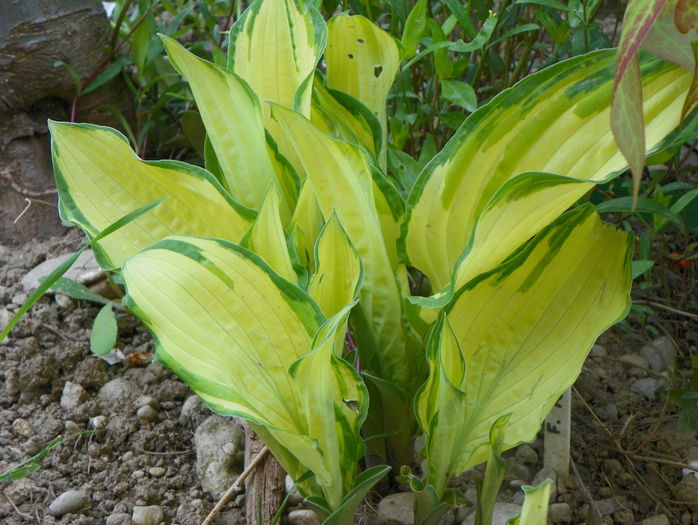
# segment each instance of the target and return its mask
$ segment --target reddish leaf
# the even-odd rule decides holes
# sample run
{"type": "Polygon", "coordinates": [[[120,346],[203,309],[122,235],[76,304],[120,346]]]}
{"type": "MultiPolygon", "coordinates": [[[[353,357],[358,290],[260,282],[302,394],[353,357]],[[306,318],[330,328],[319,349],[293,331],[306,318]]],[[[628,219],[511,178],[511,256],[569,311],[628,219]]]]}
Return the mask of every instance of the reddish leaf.
{"type": "Polygon", "coordinates": [[[638,58],[635,54],[627,65],[624,75],[616,83],[613,93],[611,116],[611,124],[613,133],[619,148],[628,162],[633,176],[633,199],[637,197],[639,190],[639,184],[645,160],[645,145],[642,86],[638,58]]]}

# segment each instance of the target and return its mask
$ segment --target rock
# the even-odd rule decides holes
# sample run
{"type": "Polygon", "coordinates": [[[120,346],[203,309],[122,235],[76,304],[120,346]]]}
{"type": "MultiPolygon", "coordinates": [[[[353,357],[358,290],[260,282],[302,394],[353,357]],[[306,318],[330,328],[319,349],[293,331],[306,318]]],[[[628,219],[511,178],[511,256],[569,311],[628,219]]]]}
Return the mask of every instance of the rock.
{"type": "Polygon", "coordinates": [[[86,390],[79,384],[67,381],[64,386],[60,401],[60,405],[64,410],[68,410],[76,408],[87,400],[89,396],[86,390]]]}
{"type": "Polygon", "coordinates": [[[166,469],[162,467],[153,467],[149,469],[149,474],[155,478],[159,478],[163,477],[166,473],[166,469]]]}
{"type": "Polygon", "coordinates": [[[694,468],[688,469],[690,468],[683,468],[682,471],[682,475],[685,476],[692,475],[697,478],[698,478],[698,470],[694,470],[698,468],[698,461],[692,460],[687,460],[686,462],[689,466],[694,468]]]}
{"type": "Polygon", "coordinates": [[[670,525],[669,518],[665,514],[655,515],[656,516],[649,517],[643,520],[640,525],[670,525]]]}
{"type": "Polygon", "coordinates": [[[678,484],[673,487],[673,491],[675,495],[675,499],[679,501],[686,502],[686,504],[693,513],[698,512],[698,478],[691,476],[684,476],[678,484]]]}
{"type": "Polygon", "coordinates": [[[155,398],[151,396],[145,395],[141,395],[135,400],[134,404],[134,408],[138,409],[145,406],[149,406],[155,410],[159,410],[160,406],[159,401],[155,398]]]}
{"type": "Polygon", "coordinates": [[[107,407],[111,410],[130,407],[140,393],[137,385],[131,381],[119,377],[108,382],[102,386],[97,395],[98,399],[104,407],[107,407]]]}
{"type": "MultiPolygon", "coordinates": [[[[495,505],[492,520],[492,525],[505,525],[507,521],[521,512],[521,506],[509,503],[496,502],[495,505]]],[[[475,514],[474,512],[462,522],[462,525],[474,525],[475,521],[475,514]]]]}
{"type": "Polygon", "coordinates": [[[160,507],[156,505],[146,506],[139,506],[137,505],[133,507],[132,517],[131,518],[134,525],[156,525],[162,523],[164,520],[164,514],[160,507]]]}
{"type": "Polygon", "coordinates": [[[194,500],[182,502],[177,509],[175,517],[176,522],[181,525],[200,525],[206,518],[210,510],[203,500],[199,499],[192,499],[194,500]]]}
{"type": "Polygon", "coordinates": [[[622,499],[617,497],[609,497],[595,502],[595,505],[600,515],[603,516],[610,515],[623,509],[625,505],[622,499]]]}
{"type": "Polygon", "coordinates": [[[613,403],[610,403],[604,407],[604,409],[606,416],[606,420],[611,421],[609,422],[614,422],[618,420],[619,414],[617,406],[613,403]]]}
{"type": "Polygon", "coordinates": [[[194,437],[194,444],[196,451],[196,472],[204,490],[213,496],[214,500],[218,500],[235,480],[241,471],[244,449],[244,430],[233,418],[228,418],[217,415],[211,415],[196,430],[194,437]]]}
{"type": "Polygon", "coordinates": [[[603,461],[604,469],[609,477],[614,477],[618,475],[622,470],[622,465],[620,461],[616,459],[612,458],[613,459],[607,459],[603,461]]]}
{"type": "Polygon", "coordinates": [[[198,395],[191,395],[186,399],[182,405],[179,418],[180,421],[185,421],[193,418],[196,413],[204,407],[203,401],[201,399],[198,395]]]}
{"type": "Polygon", "coordinates": [[[408,492],[402,492],[389,495],[382,499],[378,505],[377,510],[377,525],[411,525],[414,521],[414,493],[408,492]]]}
{"type": "Polygon", "coordinates": [[[320,521],[317,516],[312,510],[308,509],[296,509],[289,512],[288,517],[288,521],[290,525],[320,525],[320,521]]]}
{"type": "Polygon", "coordinates": [[[599,344],[595,344],[592,348],[590,352],[590,356],[593,357],[604,357],[608,355],[608,353],[605,347],[599,344]]]}
{"type": "MultiPolygon", "coordinates": [[[[98,280],[104,273],[97,263],[91,250],[87,250],[82,253],[71,267],[63,276],[74,280],[84,284],[98,280]]],[[[39,278],[47,276],[54,270],[69,258],[73,254],[66,254],[49,259],[40,264],[26,274],[21,280],[21,284],[26,292],[31,292],[39,286],[39,278]]]]}
{"type": "Polygon", "coordinates": [[[28,298],[28,294],[24,292],[19,292],[12,296],[12,303],[13,303],[20,306],[24,304],[28,298]]]}
{"type": "Polygon", "coordinates": [[[658,372],[669,368],[675,365],[677,352],[673,343],[669,337],[665,336],[660,336],[647,345],[643,346],[640,351],[641,355],[646,359],[652,369],[658,372]]]}
{"type": "Polygon", "coordinates": [[[20,418],[16,418],[12,423],[12,429],[15,434],[21,437],[28,438],[34,436],[36,433],[36,431],[30,424],[27,420],[20,418]]]}
{"type": "Polygon", "coordinates": [[[140,421],[147,423],[157,420],[158,413],[151,405],[145,405],[147,406],[142,406],[137,410],[136,414],[140,421]]]}
{"type": "Polygon", "coordinates": [[[44,447],[44,442],[37,436],[32,436],[24,442],[22,446],[22,450],[28,455],[33,456],[39,453],[44,447]]]}
{"type": "Polygon", "coordinates": [[[645,370],[649,368],[649,364],[646,358],[636,353],[629,353],[631,354],[626,354],[620,357],[618,360],[625,364],[639,369],[645,370]]]}
{"type": "Polygon", "coordinates": [[[548,519],[553,523],[569,523],[571,520],[571,510],[569,504],[565,503],[554,503],[549,506],[548,519]]]}
{"type": "Polygon", "coordinates": [[[285,490],[288,497],[288,503],[292,506],[300,504],[303,500],[303,498],[300,494],[297,489],[294,489],[294,483],[290,476],[286,475],[285,480],[285,490]]]}
{"type": "Polygon", "coordinates": [[[55,517],[59,517],[65,514],[75,512],[89,505],[89,499],[82,493],[76,490],[68,490],[60,495],[52,502],[48,508],[48,514],[55,517]]]}
{"type": "Polygon", "coordinates": [[[530,446],[526,444],[522,444],[517,448],[515,453],[515,457],[520,459],[524,464],[529,465],[533,465],[537,464],[539,457],[537,452],[530,446]]]}
{"type": "Polygon", "coordinates": [[[556,498],[558,493],[557,486],[557,482],[558,478],[555,470],[549,467],[543,467],[534,477],[531,485],[537,486],[547,479],[549,479],[552,481],[550,489],[550,502],[554,502],[556,498]]]}
{"type": "Polygon", "coordinates": [[[72,301],[70,297],[66,295],[62,294],[56,294],[55,298],[54,298],[56,303],[60,308],[64,309],[68,308],[71,304],[72,301]]]}
{"type": "Polygon", "coordinates": [[[661,386],[661,382],[653,378],[644,378],[634,382],[630,387],[631,391],[644,396],[648,400],[654,399],[655,394],[656,390],[661,386]]]}
{"type": "Polygon", "coordinates": [[[92,418],[90,418],[89,423],[90,426],[95,429],[99,429],[103,428],[107,425],[108,421],[107,417],[103,415],[99,415],[101,416],[96,416],[92,418]]]}
{"type": "Polygon", "coordinates": [[[131,516],[127,513],[116,513],[108,516],[105,521],[105,525],[131,525],[131,516]]]}
{"type": "Polygon", "coordinates": [[[34,491],[38,489],[34,481],[28,478],[23,478],[11,483],[2,493],[16,505],[20,504],[31,496],[34,491]]]}

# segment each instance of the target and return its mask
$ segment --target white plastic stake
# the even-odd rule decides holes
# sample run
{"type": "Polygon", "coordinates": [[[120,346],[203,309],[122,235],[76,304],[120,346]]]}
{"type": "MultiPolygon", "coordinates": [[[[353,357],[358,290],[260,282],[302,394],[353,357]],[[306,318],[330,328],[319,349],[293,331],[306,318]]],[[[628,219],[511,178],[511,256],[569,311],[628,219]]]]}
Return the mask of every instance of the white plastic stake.
{"type": "Polygon", "coordinates": [[[566,476],[569,472],[570,445],[571,425],[571,389],[567,389],[552,409],[545,422],[544,427],[544,466],[549,467],[555,470],[559,476],[566,476]]]}

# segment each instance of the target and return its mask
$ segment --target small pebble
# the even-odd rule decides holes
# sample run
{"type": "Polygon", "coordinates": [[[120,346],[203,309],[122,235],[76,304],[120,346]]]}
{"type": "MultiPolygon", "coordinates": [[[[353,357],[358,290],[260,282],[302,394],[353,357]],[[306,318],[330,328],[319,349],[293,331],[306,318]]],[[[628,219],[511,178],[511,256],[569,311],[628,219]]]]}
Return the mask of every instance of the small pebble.
{"type": "Polygon", "coordinates": [[[89,423],[92,428],[97,429],[103,428],[106,426],[107,422],[107,417],[103,415],[102,415],[91,418],[90,417],[89,423]]]}
{"type": "Polygon", "coordinates": [[[164,514],[160,507],[156,505],[149,506],[133,506],[132,521],[134,525],[156,525],[162,523],[164,520],[164,514]]]}
{"type": "Polygon", "coordinates": [[[151,396],[145,395],[141,395],[135,400],[134,404],[134,408],[138,409],[145,406],[149,406],[155,410],[159,410],[160,406],[159,401],[155,398],[151,396]]]}
{"type": "Polygon", "coordinates": [[[535,465],[538,461],[539,457],[537,452],[530,446],[525,444],[522,444],[516,449],[515,456],[520,459],[521,459],[524,464],[529,465],[535,465]]]}
{"type": "Polygon", "coordinates": [[[62,294],[56,294],[55,297],[55,301],[58,306],[63,309],[67,308],[71,303],[71,300],[69,296],[62,294]]]}
{"type": "Polygon", "coordinates": [[[155,421],[157,419],[158,413],[151,405],[141,406],[137,411],[137,416],[141,421],[146,423],[155,421]]]}
{"type": "Polygon", "coordinates": [[[290,525],[320,525],[320,521],[312,510],[308,509],[296,509],[291,511],[288,515],[288,521],[290,525]]]}
{"type": "Polygon", "coordinates": [[[166,473],[166,469],[162,467],[153,467],[149,469],[149,474],[155,478],[159,478],[163,477],[166,473]]]}
{"type": "Polygon", "coordinates": [[[131,525],[131,516],[127,513],[115,513],[117,514],[112,514],[105,519],[105,525],[131,525]]]}
{"type": "Polygon", "coordinates": [[[28,297],[27,293],[23,292],[19,292],[12,297],[12,301],[14,304],[21,305],[25,303],[28,297]]]}
{"type": "Polygon", "coordinates": [[[648,400],[654,399],[656,391],[661,384],[659,381],[653,378],[643,378],[633,383],[630,387],[631,391],[644,396],[648,400]]]}
{"type": "Polygon", "coordinates": [[[297,489],[294,489],[294,483],[290,476],[286,475],[285,480],[285,490],[288,495],[289,500],[288,501],[289,505],[293,506],[298,505],[302,502],[303,498],[300,494],[297,489]]]}
{"type": "Polygon", "coordinates": [[[619,359],[624,364],[641,369],[645,369],[645,370],[649,368],[649,364],[645,357],[635,353],[632,353],[621,356],[619,359]]]}
{"type": "Polygon", "coordinates": [[[16,418],[12,423],[12,429],[15,434],[21,437],[28,438],[33,436],[36,434],[36,430],[31,426],[29,422],[21,418],[16,418]]]}
{"type": "Polygon", "coordinates": [[[57,497],[50,505],[48,509],[48,514],[55,517],[59,517],[65,514],[75,512],[90,504],[88,498],[80,492],[76,490],[68,490],[57,497]]]}
{"type": "Polygon", "coordinates": [[[68,410],[76,408],[86,401],[89,396],[85,389],[79,384],[67,381],[64,386],[60,401],[60,405],[64,410],[68,410]]]}
{"type": "Polygon", "coordinates": [[[671,367],[675,365],[677,352],[670,338],[666,336],[660,336],[647,345],[643,346],[640,352],[647,361],[652,369],[658,372],[671,367]]]}
{"type": "Polygon", "coordinates": [[[37,436],[32,436],[24,442],[22,447],[25,453],[30,456],[33,456],[39,453],[44,447],[44,442],[37,436]]]}
{"type": "Polygon", "coordinates": [[[75,422],[71,420],[66,420],[64,425],[65,431],[68,434],[72,434],[76,433],[80,431],[80,426],[75,422]]]}
{"type": "Polygon", "coordinates": [[[98,458],[101,452],[101,448],[99,444],[93,442],[88,445],[88,455],[92,458],[98,458]]]}
{"type": "Polygon", "coordinates": [[[554,503],[549,506],[549,511],[548,516],[549,520],[555,523],[567,523],[571,521],[571,510],[569,504],[565,503],[554,503]]]}

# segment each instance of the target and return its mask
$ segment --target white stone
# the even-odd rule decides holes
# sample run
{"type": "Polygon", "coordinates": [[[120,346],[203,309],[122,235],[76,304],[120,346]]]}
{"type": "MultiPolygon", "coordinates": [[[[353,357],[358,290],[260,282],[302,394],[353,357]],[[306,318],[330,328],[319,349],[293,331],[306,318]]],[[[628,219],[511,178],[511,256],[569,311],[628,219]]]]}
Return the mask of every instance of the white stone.
{"type": "MultiPolygon", "coordinates": [[[[495,505],[492,518],[492,525],[505,525],[508,520],[520,514],[522,506],[509,503],[496,502],[495,505]]],[[[462,525],[474,525],[475,521],[475,513],[471,513],[462,523],[462,525]]]]}
{"type": "Polygon", "coordinates": [[[212,414],[196,430],[194,437],[194,444],[196,452],[196,467],[197,477],[201,482],[202,488],[217,500],[226,492],[241,472],[245,441],[243,427],[234,419],[212,414]]]}
{"type": "Polygon", "coordinates": [[[414,493],[408,492],[401,492],[386,496],[379,502],[377,510],[377,525],[387,524],[396,525],[411,525],[414,521],[414,493]]]}
{"type": "Polygon", "coordinates": [[[63,409],[68,410],[76,408],[86,401],[89,396],[86,390],[79,384],[67,381],[64,386],[60,400],[60,404],[63,409]]]}
{"type": "Polygon", "coordinates": [[[132,513],[132,521],[134,525],[158,525],[164,521],[164,514],[160,507],[156,505],[150,506],[134,506],[132,513]]]}
{"type": "Polygon", "coordinates": [[[65,514],[75,512],[89,505],[89,499],[82,493],[76,490],[68,490],[57,497],[50,505],[48,509],[48,514],[55,517],[59,517],[65,514]]]}
{"type": "Polygon", "coordinates": [[[289,512],[288,517],[288,521],[290,525],[320,525],[320,521],[317,516],[312,510],[308,509],[296,509],[289,512]]]}
{"type": "MultiPolygon", "coordinates": [[[[93,282],[99,279],[104,273],[97,263],[91,250],[85,250],[78,258],[72,266],[63,276],[74,280],[82,284],[93,282]]],[[[30,271],[22,278],[21,283],[25,291],[30,292],[39,286],[39,278],[47,276],[74,254],[71,253],[62,255],[45,261],[30,271]]]]}

